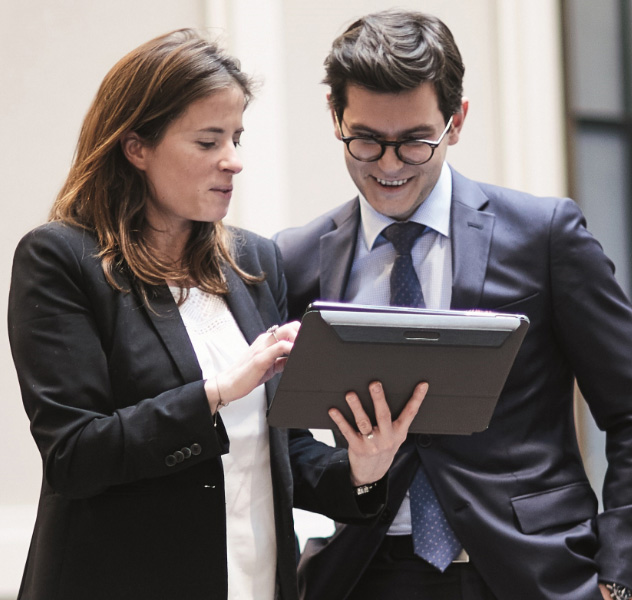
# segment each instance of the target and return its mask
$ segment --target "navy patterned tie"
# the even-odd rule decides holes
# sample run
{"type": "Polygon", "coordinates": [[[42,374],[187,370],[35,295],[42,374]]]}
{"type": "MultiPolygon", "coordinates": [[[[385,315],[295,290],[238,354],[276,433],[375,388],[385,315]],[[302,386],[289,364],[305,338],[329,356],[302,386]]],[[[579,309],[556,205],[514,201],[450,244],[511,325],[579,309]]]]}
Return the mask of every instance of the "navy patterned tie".
{"type": "MultiPolygon", "coordinates": [[[[409,488],[413,545],[416,554],[443,572],[460,553],[461,546],[449,524],[428,479],[424,467],[420,465],[409,488]]],[[[396,306],[425,307],[420,283],[412,263],[411,250],[415,240],[429,229],[415,222],[392,223],[381,233],[396,249],[396,258],[392,269],[390,282],[391,288],[391,305],[396,306]]]]}
{"type": "Polygon", "coordinates": [[[443,572],[461,552],[461,545],[448,522],[431,485],[427,478],[424,467],[420,464],[409,488],[412,531],[414,550],[416,554],[443,572]]]}
{"type": "Polygon", "coordinates": [[[411,254],[411,249],[415,242],[425,231],[426,227],[418,223],[412,222],[397,222],[390,225],[383,230],[382,235],[392,244],[396,251],[396,258],[391,272],[390,283],[391,290],[390,295],[390,304],[394,306],[425,307],[420,283],[413,266],[411,254]]]}

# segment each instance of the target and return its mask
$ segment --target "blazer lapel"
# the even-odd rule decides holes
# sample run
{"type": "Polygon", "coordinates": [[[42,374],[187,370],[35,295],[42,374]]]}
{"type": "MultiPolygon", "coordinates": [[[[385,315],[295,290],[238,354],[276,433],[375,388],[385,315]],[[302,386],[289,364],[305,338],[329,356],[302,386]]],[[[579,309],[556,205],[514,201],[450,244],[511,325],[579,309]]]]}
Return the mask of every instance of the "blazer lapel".
{"type": "Polygon", "coordinates": [[[334,221],[336,229],[322,236],[320,240],[320,298],[324,300],[338,301],[342,299],[346,287],[354,256],[360,219],[359,202],[357,198],[344,206],[334,221]]]}
{"type": "Polygon", "coordinates": [[[451,307],[455,309],[465,309],[477,307],[481,298],[490,251],[495,216],[482,210],[488,202],[487,197],[477,185],[453,171],[453,191],[451,213],[451,233],[453,256],[453,285],[451,307]]]}
{"type": "Polygon", "coordinates": [[[229,267],[225,267],[223,271],[227,281],[229,292],[226,298],[227,303],[231,312],[244,336],[248,344],[252,344],[258,335],[265,331],[266,327],[255,304],[242,279],[229,267]]]}
{"type": "MultiPolygon", "coordinates": [[[[165,285],[152,288],[150,304],[152,308],[144,307],[186,383],[202,379],[202,372],[189,337],[174,299],[168,287],[165,285]]],[[[256,337],[266,329],[259,312],[243,281],[233,270],[227,267],[223,270],[228,284],[229,292],[226,298],[228,306],[248,344],[252,344],[256,337]]],[[[274,386],[266,386],[268,393],[268,404],[272,395],[274,386]]]]}
{"type": "MultiPolygon", "coordinates": [[[[240,277],[229,267],[225,267],[224,272],[228,285],[229,291],[226,300],[230,310],[238,326],[242,332],[248,344],[252,344],[257,337],[268,328],[263,321],[256,305],[247,289],[246,285],[240,277]]],[[[277,376],[268,381],[265,385],[267,407],[269,408],[275,393],[279,378],[277,376]]]]}
{"type": "Polygon", "coordinates": [[[144,307],[186,383],[196,381],[202,378],[202,373],[194,350],[174,299],[168,287],[165,285],[152,288],[150,304],[152,308],[144,307]]]}

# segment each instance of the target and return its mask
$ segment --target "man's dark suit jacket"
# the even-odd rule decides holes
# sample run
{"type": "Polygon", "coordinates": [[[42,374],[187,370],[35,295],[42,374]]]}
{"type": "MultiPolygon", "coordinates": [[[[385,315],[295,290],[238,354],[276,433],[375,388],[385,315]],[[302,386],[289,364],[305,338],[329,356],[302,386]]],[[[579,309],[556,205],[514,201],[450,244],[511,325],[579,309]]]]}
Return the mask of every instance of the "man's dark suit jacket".
{"type": "MultiPolygon", "coordinates": [[[[220,417],[215,428],[204,390],[200,367],[173,298],[165,285],[152,290],[149,309],[136,292],[118,293],[105,280],[94,239],[89,233],[54,222],[27,234],[16,250],[9,306],[9,331],[12,350],[31,430],[43,457],[43,480],[37,519],[19,597],[28,600],[203,600],[226,598],[225,506],[221,455],[229,451],[229,440],[220,417]]],[[[291,510],[294,478],[296,505],[352,519],[361,516],[350,484],[347,454],[317,443],[305,432],[270,429],[270,447],[277,545],[277,596],[287,599],[297,598],[295,540],[291,510]]],[[[237,231],[237,261],[246,272],[267,274],[264,283],[246,286],[231,268],[224,271],[229,285],[228,304],[248,343],[270,326],[286,320],[285,281],[279,266],[277,250],[269,240],[237,231]]],[[[267,384],[269,399],[275,382],[267,384]]],[[[122,275],[122,284],[132,287],[122,275]]]]}
{"type": "MultiPolygon", "coordinates": [[[[596,240],[587,232],[580,209],[569,199],[541,198],[471,181],[452,171],[451,239],[453,255],[452,309],[487,309],[528,315],[531,324],[487,431],[469,436],[409,436],[391,469],[388,506],[375,526],[340,526],[330,540],[315,540],[307,547],[298,570],[302,598],[344,598],[367,566],[399,508],[420,457],[449,520],[472,561],[499,600],[601,599],[596,577],[632,586],[632,307],[613,278],[613,266],[596,240]],[[597,515],[597,501],[587,479],[578,448],[573,415],[574,376],[599,427],[607,432],[608,471],[603,494],[604,511],[597,515]]],[[[288,229],[275,237],[284,258],[290,317],[296,319],[313,299],[342,300],[353,258],[360,217],[357,199],[300,228],[288,229]]]]}

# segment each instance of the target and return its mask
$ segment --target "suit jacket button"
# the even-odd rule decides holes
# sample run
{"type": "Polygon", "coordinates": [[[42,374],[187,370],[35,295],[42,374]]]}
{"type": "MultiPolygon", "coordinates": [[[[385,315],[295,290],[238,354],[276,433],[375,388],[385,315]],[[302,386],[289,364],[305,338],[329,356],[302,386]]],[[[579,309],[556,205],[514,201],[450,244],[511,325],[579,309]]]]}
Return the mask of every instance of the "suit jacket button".
{"type": "Polygon", "coordinates": [[[165,460],[165,462],[168,467],[172,467],[176,465],[177,463],[176,457],[173,455],[168,455],[165,460]]]}
{"type": "Polygon", "coordinates": [[[422,448],[426,448],[432,445],[432,440],[430,436],[426,434],[419,434],[417,437],[417,445],[422,448]]]}
{"type": "Polygon", "coordinates": [[[385,508],[381,514],[380,516],[380,520],[382,523],[386,523],[390,522],[392,517],[391,512],[388,508],[385,508]]]}
{"type": "Polygon", "coordinates": [[[180,451],[176,451],[175,453],[174,451],[174,456],[177,463],[183,462],[185,458],[184,454],[180,451]]]}
{"type": "Polygon", "coordinates": [[[192,444],[190,448],[191,452],[192,455],[196,456],[200,454],[202,450],[201,444],[195,443],[193,444],[192,444]]]}
{"type": "Polygon", "coordinates": [[[183,454],[185,459],[186,459],[190,458],[192,453],[189,447],[184,447],[181,449],[181,453],[183,454]]]}

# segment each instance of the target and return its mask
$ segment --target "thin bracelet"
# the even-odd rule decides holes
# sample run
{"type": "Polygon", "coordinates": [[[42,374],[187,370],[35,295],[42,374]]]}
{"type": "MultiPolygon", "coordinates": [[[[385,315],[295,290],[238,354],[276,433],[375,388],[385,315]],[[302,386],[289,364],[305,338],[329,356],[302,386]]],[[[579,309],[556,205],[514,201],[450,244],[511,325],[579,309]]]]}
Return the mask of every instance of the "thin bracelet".
{"type": "Polygon", "coordinates": [[[222,399],[219,387],[218,378],[219,377],[215,376],[215,383],[218,396],[218,403],[216,407],[216,411],[213,417],[214,426],[216,427],[217,423],[217,417],[220,409],[224,407],[228,406],[229,403],[224,403],[222,399]]]}

